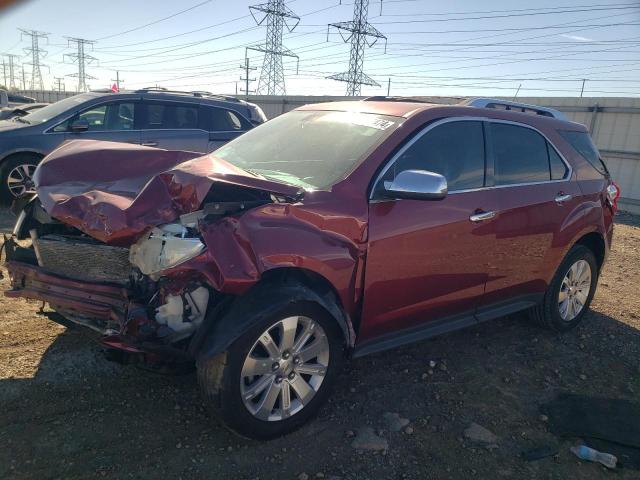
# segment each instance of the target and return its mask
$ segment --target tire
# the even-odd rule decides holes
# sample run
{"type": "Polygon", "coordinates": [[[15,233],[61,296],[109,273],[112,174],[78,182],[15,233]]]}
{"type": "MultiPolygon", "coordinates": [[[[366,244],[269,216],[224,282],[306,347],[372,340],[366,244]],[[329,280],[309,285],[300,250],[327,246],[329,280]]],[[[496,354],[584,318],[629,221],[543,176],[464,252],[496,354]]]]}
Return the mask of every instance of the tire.
{"type": "Polygon", "coordinates": [[[20,194],[32,188],[33,185],[31,177],[41,158],[35,154],[25,153],[19,153],[11,156],[4,161],[0,168],[0,201],[4,204],[10,204],[20,194]],[[10,179],[18,180],[22,178],[22,183],[10,183],[10,179]]]}
{"type": "Polygon", "coordinates": [[[595,293],[599,271],[596,259],[592,251],[584,245],[575,245],[570,250],[560,265],[546,291],[542,303],[531,310],[530,315],[535,322],[544,327],[559,332],[567,331],[575,327],[581,322],[589,307],[595,293]],[[567,283],[569,272],[572,267],[577,269],[572,272],[575,285],[585,285],[582,289],[574,287],[568,295],[567,283]],[[585,272],[588,265],[590,277],[588,281],[582,276],[582,283],[577,280],[579,272],[585,272]],[[571,297],[575,298],[579,301],[571,307],[571,297]],[[587,293],[585,291],[587,283],[589,289],[587,293]],[[564,292],[561,303],[561,290],[564,292]],[[574,308],[581,303],[580,308],[574,308]]]}
{"type": "Polygon", "coordinates": [[[314,416],[328,397],[344,358],[344,339],[334,318],[316,303],[308,301],[298,301],[284,306],[273,314],[256,322],[223,353],[198,364],[198,379],[201,390],[210,409],[229,429],[242,436],[257,439],[267,439],[283,435],[297,429],[314,416]],[[295,318],[298,326],[294,333],[294,346],[289,350],[285,346],[292,343],[284,340],[282,334],[285,322],[289,327],[293,324],[291,318],[295,318]],[[309,346],[323,353],[315,357],[308,357],[304,363],[294,364],[303,356],[297,357],[296,353],[310,352],[309,346]],[[263,342],[267,333],[278,351],[278,356],[268,354],[263,342]],[[309,324],[313,323],[313,335],[296,350],[295,343],[300,341],[309,324]],[[251,370],[250,366],[255,358],[261,359],[255,364],[261,374],[251,378],[244,374],[258,370],[251,370]],[[247,400],[243,396],[249,397],[259,389],[257,385],[267,385],[259,393],[247,400]],[[289,392],[289,409],[286,410],[285,391],[289,392]],[[309,371],[323,371],[325,375],[310,375],[309,371]]]}

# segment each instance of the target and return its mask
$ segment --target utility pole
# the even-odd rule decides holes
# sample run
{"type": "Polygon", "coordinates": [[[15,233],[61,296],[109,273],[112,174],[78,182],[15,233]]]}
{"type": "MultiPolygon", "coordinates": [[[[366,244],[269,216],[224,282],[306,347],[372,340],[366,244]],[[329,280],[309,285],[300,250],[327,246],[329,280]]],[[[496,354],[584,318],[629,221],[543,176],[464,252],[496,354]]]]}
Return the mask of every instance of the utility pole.
{"type": "Polygon", "coordinates": [[[42,58],[46,57],[47,52],[40,47],[40,39],[48,40],[48,33],[33,30],[19,29],[21,31],[22,37],[26,36],[30,38],[31,42],[31,46],[24,49],[27,54],[31,54],[31,62],[26,64],[32,66],[31,79],[31,89],[34,90],[38,89],[43,90],[44,88],[41,70],[43,67],[48,69],[48,67],[40,62],[42,58]]]}
{"type": "MultiPolygon", "coordinates": [[[[20,59],[19,55],[9,54],[4,54],[8,61],[9,80],[8,85],[5,78],[5,83],[7,87],[11,90],[17,89],[16,70],[16,62],[20,59]]],[[[4,59],[3,64],[4,66],[4,59]]]]}
{"type": "Polygon", "coordinates": [[[298,56],[282,45],[283,30],[286,25],[289,32],[293,31],[301,19],[285,4],[285,0],[270,0],[266,3],[249,7],[251,14],[258,25],[267,24],[266,42],[262,45],[247,47],[248,50],[255,50],[265,54],[256,92],[261,94],[274,95],[286,95],[286,90],[282,57],[292,57],[298,60],[298,56]],[[256,18],[256,14],[264,14],[261,19],[256,18]]]}
{"type": "Polygon", "coordinates": [[[86,65],[98,60],[85,52],[85,46],[90,45],[92,48],[96,41],[93,41],[75,37],[64,37],[68,40],[69,44],[75,44],[78,52],[70,54],[65,54],[64,57],[68,57],[72,63],[78,63],[78,73],[74,74],[69,74],[68,76],[78,78],[78,83],[77,92],[84,92],[88,90],[86,82],[87,79],[93,79],[97,78],[86,73],[86,65]]]}
{"type": "Polygon", "coordinates": [[[580,94],[580,98],[582,98],[583,97],[584,89],[586,81],[586,79],[583,79],[582,81],[582,85],[580,94]]]}
{"type": "Polygon", "coordinates": [[[55,83],[56,81],[55,89],[59,92],[66,91],[66,89],[64,83],[62,82],[64,79],[64,77],[54,77],[55,83]]]}
{"type": "Polygon", "coordinates": [[[250,72],[258,69],[255,67],[250,67],[249,59],[248,56],[245,56],[245,61],[244,65],[239,65],[245,72],[244,77],[240,76],[240,80],[245,82],[245,88],[240,90],[245,93],[247,99],[249,94],[254,92],[249,89],[249,83],[257,80],[254,78],[250,78],[250,72]]]}
{"type": "Polygon", "coordinates": [[[121,88],[121,82],[124,82],[124,79],[120,79],[119,75],[119,71],[116,71],[116,79],[111,79],[112,82],[115,82],[118,90],[119,92],[121,88]]]}
{"type": "Polygon", "coordinates": [[[4,81],[3,85],[7,88],[8,88],[7,75],[7,68],[4,58],[3,59],[2,63],[3,69],[3,75],[4,81]]]}
{"type": "Polygon", "coordinates": [[[387,93],[387,97],[391,96],[390,95],[390,91],[391,79],[389,76],[388,80],[387,93]]]}
{"type": "Polygon", "coordinates": [[[351,46],[350,53],[349,70],[343,73],[332,75],[327,78],[339,81],[347,82],[347,96],[361,96],[361,85],[380,86],[377,82],[363,72],[364,54],[365,47],[372,47],[380,39],[385,39],[385,53],[387,37],[384,35],[368,22],[368,14],[369,0],[354,0],[354,9],[353,20],[346,22],[333,23],[328,25],[327,34],[327,41],[330,28],[333,27],[339,31],[342,38],[345,43],[350,42],[351,46]]]}

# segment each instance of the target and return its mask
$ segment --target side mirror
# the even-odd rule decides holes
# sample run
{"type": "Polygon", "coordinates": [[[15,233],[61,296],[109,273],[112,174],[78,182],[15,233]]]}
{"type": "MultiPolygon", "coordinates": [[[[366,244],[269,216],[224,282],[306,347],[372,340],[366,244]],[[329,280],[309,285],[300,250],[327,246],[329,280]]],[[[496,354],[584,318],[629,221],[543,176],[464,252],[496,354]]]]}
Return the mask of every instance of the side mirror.
{"type": "Polygon", "coordinates": [[[76,119],[76,120],[72,122],[70,126],[70,130],[73,132],[83,132],[88,130],[89,128],[89,124],[86,120],[80,119],[76,119]]]}
{"type": "Polygon", "coordinates": [[[384,195],[389,198],[400,199],[433,200],[439,200],[445,198],[447,194],[447,182],[444,176],[436,173],[422,170],[406,170],[399,173],[393,181],[384,182],[384,195]]]}

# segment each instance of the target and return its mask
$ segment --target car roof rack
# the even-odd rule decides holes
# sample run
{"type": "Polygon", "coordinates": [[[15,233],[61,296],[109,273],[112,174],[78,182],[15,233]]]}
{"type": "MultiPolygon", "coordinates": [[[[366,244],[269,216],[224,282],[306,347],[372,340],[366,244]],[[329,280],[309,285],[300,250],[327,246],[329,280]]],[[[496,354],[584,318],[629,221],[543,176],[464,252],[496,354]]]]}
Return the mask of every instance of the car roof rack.
{"type": "Polygon", "coordinates": [[[388,96],[373,96],[362,99],[362,101],[379,101],[400,102],[426,103],[434,103],[427,100],[415,97],[388,96]]]}
{"type": "Polygon", "coordinates": [[[563,113],[555,109],[534,105],[505,100],[489,98],[474,98],[461,103],[464,105],[479,108],[489,108],[506,110],[532,114],[568,121],[568,117],[563,113]]]}
{"type": "Polygon", "coordinates": [[[241,100],[235,97],[231,96],[215,94],[211,92],[205,91],[190,91],[172,90],[162,87],[157,87],[147,87],[140,89],[134,91],[134,93],[164,93],[173,94],[188,95],[200,98],[216,98],[228,101],[241,102],[241,100]]]}

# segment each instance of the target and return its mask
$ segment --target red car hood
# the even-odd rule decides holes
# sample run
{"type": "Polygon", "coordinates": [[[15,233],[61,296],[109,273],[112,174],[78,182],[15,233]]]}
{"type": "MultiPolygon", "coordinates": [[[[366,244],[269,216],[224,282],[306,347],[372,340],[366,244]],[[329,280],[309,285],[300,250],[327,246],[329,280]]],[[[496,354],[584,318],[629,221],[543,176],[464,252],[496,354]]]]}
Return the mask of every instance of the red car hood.
{"type": "Polygon", "coordinates": [[[123,143],[80,140],[66,143],[42,160],[34,176],[38,196],[45,210],[53,217],[105,243],[121,245],[131,244],[145,231],[157,225],[173,221],[183,214],[198,210],[210,189],[221,182],[262,190],[292,197],[299,194],[299,188],[258,178],[216,157],[193,152],[171,151],[123,143]]]}

